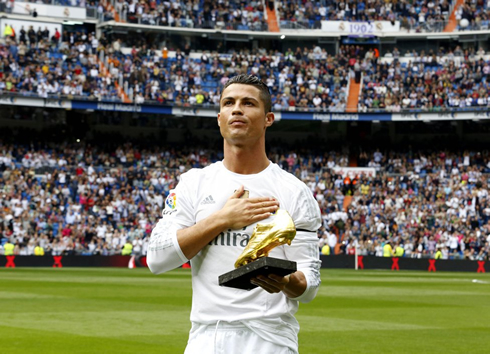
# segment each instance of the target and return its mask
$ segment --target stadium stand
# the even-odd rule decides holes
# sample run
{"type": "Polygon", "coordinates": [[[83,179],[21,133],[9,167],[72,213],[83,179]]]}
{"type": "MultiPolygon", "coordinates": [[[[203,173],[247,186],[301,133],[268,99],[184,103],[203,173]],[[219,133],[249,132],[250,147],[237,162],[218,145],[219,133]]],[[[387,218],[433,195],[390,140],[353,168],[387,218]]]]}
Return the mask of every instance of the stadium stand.
{"type": "MultiPolygon", "coordinates": [[[[212,162],[218,155],[217,151],[202,149],[174,151],[156,148],[150,151],[127,144],[108,151],[101,148],[64,144],[55,148],[35,148],[23,146],[0,145],[2,178],[0,182],[2,193],[1,229],[3,238],[16,241],[16,255],[31,255],[38,242],[50,254],[96,254],[107,255],[119,253],[126,240],[133,242],[137,254],[145,254],[147,238],[162,209],[165,195],[176,185],[179,175],[190,168],[203,167],[212,162]]],[[[485,259],[488,255],[490,208],[486,173],[490,172],[490,154],[466,150],[463,154],[440,151],[421,152],[416,155],[394,151],[381,152],[379,149],[371,153],[363,152],[358,159],[360,166],[366,165],[377,170],[376,176],[355,175],[350,179],[334,172],[334,168],[348,166],[348,156],[332,152],[321,155],[277,152],[271,155],[271,160],[305,180],[320,205],[324,222],[319,234],[319,249],[329,242],[332,248],[341,241],[339,251],[348,253],[351,243],[358,243],[361,254],[382,255],[381,244],[389,239],[395,244],[403,244],[406,257],[433,257],[437,248],[449,251],[446,258],[485,259]],[[353,196],[351,203],[344,209],[345,196],[353,196]]]]}
{"type": "Polygon", "coordinates": [[[463,109],[467,107],[487,108],[489,104],[487,79],[490,72],[490,58],[482,48],[469,47],[463,51],[460,46],[436,51],[411,51],[402,56],[397,48],[377,59],[373,50],[364,50],[357,46],[340,46],[337,55],[330,54],[318,46],[290,49],[282,52],[269,53],[262,48],[249,53],[243,50],[231,54],[217,53],[193,53],[186,49],[169,52],[166,48],[159,50],[152,46],[125,48],[119,40],[110,44],[104,36],[96,38],[95,33],[51,33],[46,29],[21,26],[14,35],[6,36],[5,45],[0,45],[0,59],[14,62],[4,67],[0,90],[10,93],[43,97],[78,97],[91,100],[132,101],[139,104],[151,101],[179,106],[216,105],[220,89],[230,76],[239,73],[255,74],[263,78],[274,95],[274,105],[277,110],[339,112],[345,111],[349,92],[349,77],[354,76],[356,63],[362,76],[360,96],[358,108],[359,112],[378,111],[398,112],[402,110],[439,111],[449,108],[463,109]]]}
{"type": "MultiPolygon", "coordinates": [[[[489,260],[490,249],[490,204],[488,196],[490,155],[476,140],[487,141],[489,128],[483,121],[488,118],[490,61],[488,42],[489,9],[486,1],[305,1],[129,1],[54,0],[34,3],[47,6],[41,22],[34,12],[16,13],[11,0],[0,4],[2,31],[0,42],[0,95],[3,125],[17,129],[16,142],[5,132],[0,143],[0,242],[14,241],[16,255],[32,255],[38,243],[51,255],[119,255],[127,239],[134,244],[133,254],[145,254],[150,230],[160,215],[165,197],[184,171],[221,159],[218,147],[204,143],[211,123],[180,122],[202,109],[216,109],[223,85],[235,74],[246,73],[260,76],[272,93],[274,111],[311,122],[307,134],[323,134],[339,143],[336,149],[308,136],[303,141],[284,145],[284,139],[269,144],[270,159],[303,180],[310,188],[322,209],[323,225],[319,233],[319,253],[328,245],[332,254],[383,255],[383,245],[390,241],[394,249],[402,247],[404,257],[433,258],[439,249],[445,259],[489,260]],[[136,110],[110,115],[90,108],[57,114],[47,108],[47,100],[121,103],[136,110]],[[404,136],[418,133],[390,122],[384,125],[375,121],[384,114],[407,115],[425,136],[435,141],[438,134],[446,134],[435,146],[400,144],[404,136]],[[167,127],[150,114],[136,111],[147,104],[163,107],[191,109],[183,116],[166,113],[162,120],[172,121],[172,132],[180,136],[171,142],[150,135],[167,127]],[[94,15],[72,25],[49,15],[49,6],[90,9],[94,15]],[[26,132],[25,126],[39,132],[55,124],[59,114],[63,135],[57,132],[41,137],[26,132]],[[431,121],[432,117],[419,114],[449,113],[451,121],[443,130],[431,121]],[[344,33],[346,24],[354,23],[375,27],[374,33],[344,33]],[[110,135],[117,130],[134,130],[147,135],[127,140],[110,135]],[[43,106],[14,106],[17,98],[43,99],[43,106]],[[185,143],[196,138],[189,131],[193,123],[203,136],[191,148],[185,143]],[[447,143],[455,136],[467,142],[465,148],[447,143]],[[329,113],[325,122],[315,122],[315,114],[329,113]],[[464,123],[454,120],[460,112],[469,113],[464,123]],[[397,141],[396,149],[375,134],[397,141]],[[365,143],[364,134],[373,134],[369,145],[365,143]],[[75,130],[83,141],[73,143],[75,130]]],[[[299,123],[288,126],[283,136],[299,135],[299,123]]]]}
{"type": "Polygon", "coordinates": [[[392,58],[383,60],[376,66],[369,60],[363,60],[361,65],[364,72],[362,97],[359,109],[363,111],[372,110],[386,110],[394,112],[409,109],[416,109],[426,111],[440,111],[447,108],[458,109],[463,109],[467,107],[488,107],[488,85],[487,81],[490,70],[490,64],[483,50],[476,52],[474,48],[469,48],[464,51],[457,45],[453,50],[449,49],[447,53],[442,49],[436,53],[432,50],[419,52],[407,52],[402,58],[396,50],[392,58]]]}
{"type": "Polygon", "coordinates": [[[245,3],[240,1],[217,2],[207,1],[175,1],[171,2],[159,1],[117,1],[113,7],[106,7],[105,16],[116,17],[122,22],[135,23],[149,25],[197,28],[213,28],[232,30],[238,30],[267,31],[267,26],[264,22],[264,8],[261,1],[254,1],[245,3]]]}

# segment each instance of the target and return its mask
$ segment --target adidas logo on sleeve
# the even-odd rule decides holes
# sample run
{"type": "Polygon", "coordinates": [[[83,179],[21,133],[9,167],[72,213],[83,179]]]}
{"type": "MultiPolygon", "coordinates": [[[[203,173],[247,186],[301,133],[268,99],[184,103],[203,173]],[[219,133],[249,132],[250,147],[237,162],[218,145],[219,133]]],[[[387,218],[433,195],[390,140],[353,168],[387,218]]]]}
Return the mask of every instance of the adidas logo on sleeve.
{"type": "Polygon", "coordinates": [[[215,204],[215,202],[212,196],[210,195],[204,199],[200,204],[202,205],[211,204],[215,204]]]}

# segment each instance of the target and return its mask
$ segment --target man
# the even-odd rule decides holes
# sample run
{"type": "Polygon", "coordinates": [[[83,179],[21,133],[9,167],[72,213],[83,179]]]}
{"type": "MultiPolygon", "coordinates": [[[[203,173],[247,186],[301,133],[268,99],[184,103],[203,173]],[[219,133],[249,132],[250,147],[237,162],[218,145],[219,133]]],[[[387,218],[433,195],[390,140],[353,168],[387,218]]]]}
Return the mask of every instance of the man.
{"type": "Polygon", "coordinates": [[[7,241],[4,245],[4,255],[6,256],[10,256],[14,254],[15,245],[9,241],[7,241]]]}
{"type": "Polygon", "coordinates": [[[404,251],[405,251],[403,247],[400,243],[401,242],[397,242],[395,248],[394,253],[395,257],[403,257],[404,255],[404,251]]]}
{"type": "Polygon", "coordinates": [[[45,252],[43,247],[38,243],[37,243],[35,248],[34,249],[34,255],[37,256],[44,256],[45,252]]]}
{"type": "Polygon", "coordinates": [[[295,177],[270,162],[265,151],[265,131],[274,121],[270,96],[266,85],[254,76],[238,75],[227,82],[221,95],[218,122],[224,141],[224,159],[201,170],[193,169],[183,174],[177,187],[169,192],[162,218],[153,230],[147,256],[148,265],[153,273],[161,273],[177,267],[190,260],[192,268],[193,301],[191,315],[192,328],[185,353],[297,353],[299,325],[294,316],[300,302],[309,302],[315,297],[320,283],[317,230],[321,225],[320,210],[309,188],[295,177]],[[286,277],[272,275],[251,280],[260,287],[249,291],[218,286],[218,276],[232,270],[235,262],[247,244],[257,222],[269,223],[268,218],[279,208],[287,210],[295,223],[297,234],[291,245],[276,246],[269,256],[297,261],[298,271],[286,277]],[[250,198],[241,198],[247,190],[250,198]]]}
{"type": "Polygon", "coordinates": [[[392,248],[390,240],[387,240],[384,245],[383,248],[383,257],[394,257],[395,255],[392,248]]]}

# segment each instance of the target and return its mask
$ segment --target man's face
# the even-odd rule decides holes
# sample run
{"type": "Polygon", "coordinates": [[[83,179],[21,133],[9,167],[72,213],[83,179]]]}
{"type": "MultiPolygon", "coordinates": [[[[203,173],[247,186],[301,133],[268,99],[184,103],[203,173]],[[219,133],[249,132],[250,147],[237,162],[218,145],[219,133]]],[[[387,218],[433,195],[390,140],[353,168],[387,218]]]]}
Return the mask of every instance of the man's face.
{"type": "Polygon", "coordinates": [[[260,98],[260,90],[254,86],[241,84],[232,84],[224,90],[220,104],[220,113],[218,113],[218,124],[220,127],[220,131],[225,141],[233,145],[242,145],[248,142],[254,142],[264,137],[266,128],[272,125],[274,118],[274,114],[270,112],[266,114],[263,101],[260,98]]]}

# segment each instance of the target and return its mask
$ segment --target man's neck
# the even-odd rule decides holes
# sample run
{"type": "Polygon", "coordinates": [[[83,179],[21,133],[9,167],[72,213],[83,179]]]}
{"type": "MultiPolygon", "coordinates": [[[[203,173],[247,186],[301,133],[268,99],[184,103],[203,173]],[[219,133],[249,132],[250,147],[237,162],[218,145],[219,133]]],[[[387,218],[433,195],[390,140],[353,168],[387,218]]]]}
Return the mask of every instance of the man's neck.
{"type": "Polygon", "coordinates": [[[243,149],[235,146],[224,149],[224,154],[223,165],[230,171],[239,174],[254,174],[259,173],[269,166],[270,162],[264,150],[255,151],[257,149],[243,149]]]}

